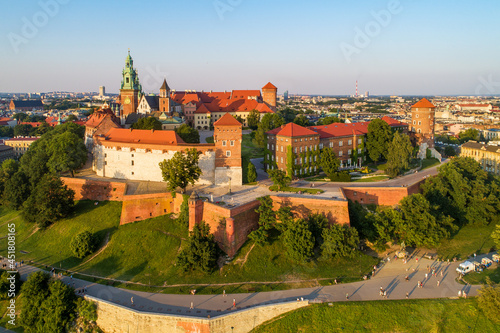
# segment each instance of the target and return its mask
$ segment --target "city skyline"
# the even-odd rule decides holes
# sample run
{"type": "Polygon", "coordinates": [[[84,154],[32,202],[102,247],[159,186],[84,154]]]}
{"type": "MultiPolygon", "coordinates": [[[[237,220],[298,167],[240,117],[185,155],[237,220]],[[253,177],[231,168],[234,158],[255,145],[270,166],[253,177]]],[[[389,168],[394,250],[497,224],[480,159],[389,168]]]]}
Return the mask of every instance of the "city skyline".
{"type": "Polygon", "coordinates": [[[83,3],[67,0],[44,0],[9,4],[2,17],[0,51],[3,62],[3,79],[0,84],[0,92],[94,91],[103,85],[109,93],[118,93],[125,58],[130,48],[145,93],[157,93],[164,77],[175,90],[213,90],[254,89],[272,81],[281,93],[327,95],[353,95],[356,79],[361,94],[369,90],[371,95],[478,95],[500,94],[500,74],[495,57],[500,47],[497,42],[499,29],[494,23],[500,4],[490,1],[470,3],[464,1],[444,1],[438,4],[427,1],[360,1],[353,3],[319,1],[306,5],[297,1],[216,1],[171,3],[155,2],[146,6],[136,1],[87,2],[83,3]]]}

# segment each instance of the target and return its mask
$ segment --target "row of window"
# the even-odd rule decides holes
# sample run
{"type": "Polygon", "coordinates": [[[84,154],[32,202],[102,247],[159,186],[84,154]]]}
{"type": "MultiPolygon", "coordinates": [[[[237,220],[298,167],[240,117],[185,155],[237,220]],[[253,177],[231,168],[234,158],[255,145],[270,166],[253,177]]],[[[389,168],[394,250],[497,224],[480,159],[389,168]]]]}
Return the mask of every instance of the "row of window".
{"type": "MultiPolygon", "coordinates": [[[[227,146],[227,141],[225,140],[222,141],[222,146],[227,146]]],[[[234,140],[230,140],[230,146],[234,146],[235,141],[234,140]]]]}

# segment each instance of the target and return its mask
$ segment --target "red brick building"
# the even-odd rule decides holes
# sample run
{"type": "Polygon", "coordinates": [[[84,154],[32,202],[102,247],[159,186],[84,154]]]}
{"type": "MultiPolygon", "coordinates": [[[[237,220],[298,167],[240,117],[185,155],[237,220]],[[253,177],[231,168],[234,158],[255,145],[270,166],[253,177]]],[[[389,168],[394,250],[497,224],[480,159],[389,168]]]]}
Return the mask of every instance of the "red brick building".
{"type": "Polygon", "coordinates": [[[418,145],[423,143],[427,143],[428,147],[433,149],[434,145],[435,117],[435,106],[431,102],[424,98],[414,105],[413,105],[411,110],[412,114],[411,131],[412,134],[415,138],[418,145]]]}

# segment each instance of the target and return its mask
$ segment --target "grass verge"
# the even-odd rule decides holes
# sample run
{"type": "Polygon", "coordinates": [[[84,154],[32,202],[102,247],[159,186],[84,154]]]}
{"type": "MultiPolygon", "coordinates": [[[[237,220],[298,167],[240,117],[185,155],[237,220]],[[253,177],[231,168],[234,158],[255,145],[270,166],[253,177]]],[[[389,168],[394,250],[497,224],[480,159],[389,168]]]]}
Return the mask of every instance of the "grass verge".
{"type": "MultiPolygon", "coordinates": [[[[280,191],[282,192],[286,192],[299,193],[297,192],[312,194],[316,194],[323,193],[324,191],[319,189],[305,188],[284,187],[283,187],[282,187],[280,191]]],[[[278,187],[277,185],[273,185],[269,187],[269,190],[276,192],[278,191],[278,187]]]]}

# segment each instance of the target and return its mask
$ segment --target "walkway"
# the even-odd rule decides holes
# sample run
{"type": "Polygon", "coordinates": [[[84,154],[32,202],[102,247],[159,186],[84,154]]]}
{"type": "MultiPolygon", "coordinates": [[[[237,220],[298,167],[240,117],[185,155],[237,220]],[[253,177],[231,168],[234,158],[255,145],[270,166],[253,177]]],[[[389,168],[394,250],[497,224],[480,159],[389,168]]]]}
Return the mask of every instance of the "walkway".
{"type": "MultiPolygon", "coordinates": [[[[62,281],[76,288],[86,287],[89,295],[140,311],[168,314],[179,314],[196,317],[214,317],[254,306],[289,301],[294,301],[301,298],[314,302],[330,302],[345,301],[347,293],[350,301],[363,301],[384,299],[379,295],[380,287],[387,291],[387,299],[405,299],[407,292],[410,299],[429,298],[449,298],[458,297],[458,291],[465,291],[468,296],[475,296],[480,286],[463,285],[456,282],[458,262],[454,263],[439,262],[423,258],[423,253],[418,253],[405,265],[402,260],[385,261],[377,270],[374,277],[365,281],[321,287],[278,291],[240,294],[216,295],[185,295],[159,294],[128,290],[102,285],[68,277],[63,277],[62,281]],[[431,276],[426,267],[437,270],[436,276],[431,276]],[[423,288],[417,288],[417,281],[423,282],[423,288]],[[232,308],[233,298],[236,302],[236,309],[232,308]],[[405,281],[405,276],[409,276],[409,281],[405,281]],[[190,309],[192,301],[194,309],[190,309]],[[429,275],[425,280],[425,273],[429,275]],[[440,281],[439,287],[436,281],[440,281]]],[[[20,269],[23,280],[30,273],[40,269],[24,264],[20,269]]]]}

